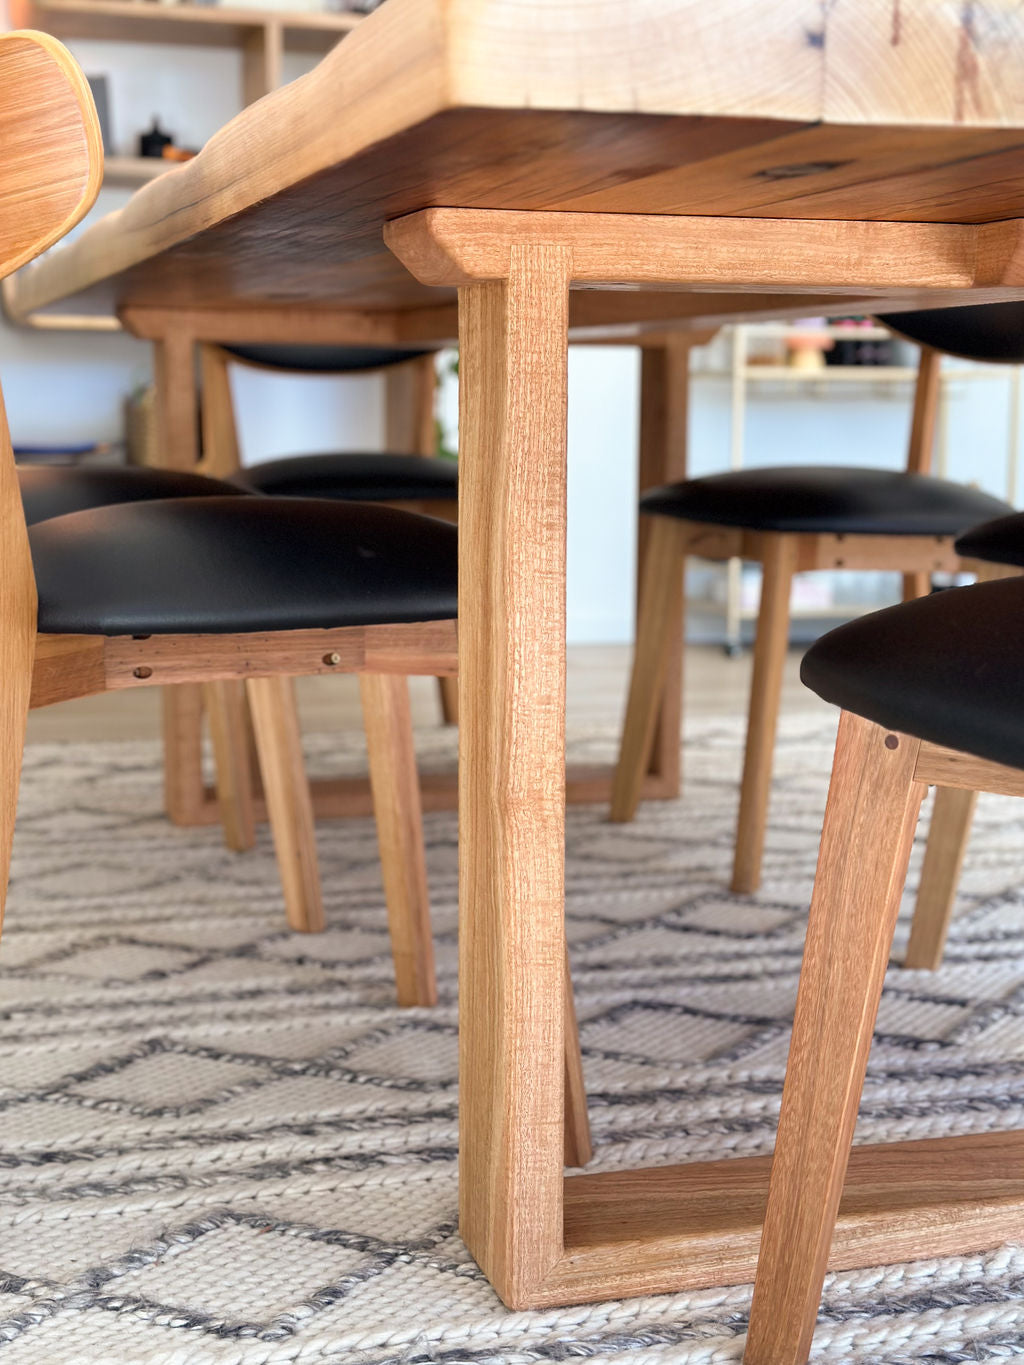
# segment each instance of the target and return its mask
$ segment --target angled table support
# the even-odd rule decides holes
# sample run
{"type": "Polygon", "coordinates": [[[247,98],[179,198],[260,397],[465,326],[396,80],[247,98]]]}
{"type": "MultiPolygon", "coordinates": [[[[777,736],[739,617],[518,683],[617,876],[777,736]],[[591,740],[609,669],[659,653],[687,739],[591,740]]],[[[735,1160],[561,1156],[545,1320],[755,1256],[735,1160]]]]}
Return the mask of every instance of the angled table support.
{"type": "MultiPolygon", "coordinates": [[[[971,287],[981,274],[1016,275],[1015,262],[978,252],[979,240],[1012,242],[1014,225],[967,229],[903,224],[799,224],[803,254],[782,259],[770,249],[796,225],[730,220],[720,238],[702,220],[430,209],[386,226],[385,238],[396,255],[425,283],[460,288],[462,479],[460,522],[460,1196],[462,1237],[505,1302],[517,1309],[750,1281],[755,1278],[772,1158],[747,1158],[667,1168],[564,1176],[562,1163],[564,948],[564,613],[567,312],[573,281],[624,283],[656,273],[667,284],[728,270],[741,283],[753,272],[786,288],[859,286],[900,273],[923,290],[971,287]]],[[[857,914],[833,923],[820,909],[802,972],[800,1050],[788,1072],[790,1128],[806,1119],[821,1155],[810,1218],[818,1221],[806,1287],[766,1279],[762,1291],[799,1311],[776,1357],[760,1336],[748,1353],[755,1365],[795,1365],[805,1357],[825,1265],[843,1268],[988,1247],[1019,1231],[1024,1210],[1024,1133],[1008,1133],[861,1147],[846,1156],[894,919],[894,893],[924,784],[981,785],[1001,777],[962,770],[957,758],[915,743],[900,749],[892,809],[853,813],[850,836],[823,843],[824,899],[840,877],[853,887],[859,820],[877,825],[878,866],[858,893],[857,914]],[[827,1013],[840,1052],[849,1043],[844,1109],[834,1130],[809,1101],[803,1074],[831,1083],[813,1044],[815,1010],[827,1013]],[[840,991],[828,978],[832,952],[870,963],[840,991]]],[[[786,1129],[786,1160],[797,1151],[786,1129]]]]}

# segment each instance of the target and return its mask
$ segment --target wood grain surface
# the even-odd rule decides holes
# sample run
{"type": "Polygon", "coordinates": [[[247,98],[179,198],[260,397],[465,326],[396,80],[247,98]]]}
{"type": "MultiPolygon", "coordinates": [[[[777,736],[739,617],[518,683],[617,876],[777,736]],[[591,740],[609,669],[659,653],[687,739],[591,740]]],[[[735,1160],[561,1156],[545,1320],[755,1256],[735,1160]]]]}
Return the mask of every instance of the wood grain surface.
{"type": "Polygon", "coordinates": [[[0,147],[2,151],[3,178],[0,182],[0,277],[7,275],[60,239],[81,219],[94,202],[102,179],[102,153],[99,125],[88,84],[70,55],[53,39],[44,34],[13,32],[0,36],[0,147]]]}
{"type": "Polygon", "coordinates": [[[817,0],[754,0],[718,7],[696,0],[549,0],[541,9],[518,0],[388,0],[310,73],[249,108],[214,136],[195,160],[147,185],[128,204],[18,282],[8,301],[16,314],[95,290],[80,306],[103,309],[119,302],[213,305],[235,299],[254,305],[315,299],[336,306],[414,309],[436,303],[438,296],[413,283],[380,246],[383,222],[430,206],[811,219],[976,223],[1015,216],[1024,190],[1024,12],[1007,0],[978,0],[967,8],[909,0],[837,0],[823,11],[817,0]]]}

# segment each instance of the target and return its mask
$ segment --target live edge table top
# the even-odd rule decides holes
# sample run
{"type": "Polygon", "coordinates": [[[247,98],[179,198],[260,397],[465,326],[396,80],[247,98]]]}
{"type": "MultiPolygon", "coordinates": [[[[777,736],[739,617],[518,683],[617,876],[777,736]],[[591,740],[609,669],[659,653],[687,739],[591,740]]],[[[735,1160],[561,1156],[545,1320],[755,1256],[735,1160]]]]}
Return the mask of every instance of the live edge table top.
{"type": "Polygon", "coordinates": [[[834,220],[920,225],[920,252],[931,268],[901,275],[900,264],[918,253],[913,227],[890,242],[865,241],[874,269],[789,269],[767,243],[772,270],[720,263],[680,274],[677,294],[658,296],[641,281],[594,280],[574,293],[572,319],[576,327],[649,323],[668,316],[698,326],[756,314],[918,305],[1024,295],[1024,252],[1016,220],[1024,208],[1024,10],[1013,0],[831,0],[387,0],[309,74],[249,107],[211,139],[198,157],[140,189],[128,204],[14,279],[6,300],[15,318],[43,309],[103,312],[127,306],[183,309],[301,307],[376,314],[382,336],[411,341],[453,332],[453,289],[418,283],[386,248],[381,235],[385,222],[430,207],[686,216],[697,248],[717,219],[815,220],[819,247],[823,225],[834,220]],[[927,229],[924,225],[986,225],[996,228],[927,229]]]}

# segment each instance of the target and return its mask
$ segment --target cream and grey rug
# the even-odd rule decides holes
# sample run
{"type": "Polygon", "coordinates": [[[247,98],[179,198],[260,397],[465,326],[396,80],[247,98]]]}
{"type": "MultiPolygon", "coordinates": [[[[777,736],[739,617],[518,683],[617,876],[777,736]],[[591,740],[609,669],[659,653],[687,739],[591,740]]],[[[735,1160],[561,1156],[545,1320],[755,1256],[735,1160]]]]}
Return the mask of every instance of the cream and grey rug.
{"type": "MultiPolygon", "coordinates": [[[[320,837],[330,928],[314,938],[286,931],[268,838],[244,857],[224,852],[216,830],[178,831],[161,820],[158,752],[153,744],[35,745],[27,756],[9,911],[0,958],[0,1354],[3,1365],[268,1365],[286,1362],[347,1362],[351,1365],[524,1365],[580,1359],[624,1365],[716,1365],[741,1359],[749,1286],[527,1314],[504,1311],[456,1237],[455,820],[446,814],[426,819],[443,1003],[432,1012],[395,1009],[373,830],[368,821],[323,824],[320,837]]],[[[749,901],[726,894],[740,727],[720,722],[692,729],[685,749],[689,788],[683,803],[648,806],[634,827],[609,828],[598,809],[569,814],[569,925],[599,1164],[610,1167],[770,1150],[830,757],[830,728],[815,715],[785,721],[764,890],[749,901]]],[[[891,970],[857,1134],[861,1141],[1024,1126],[1024,802],[984,797],[946,964],[936,975],[891,970]]],[[[1021,1247],[829,1277],[814,1346],[818,1362],[956,1362],[1024,1358],[1024,1226],[1021,1247]]],[[[356,761],[357,740],[317,737],[310,746],[324,767],[356,761]]],[[[436,759],[452,741],[438,732],[423,735],[436,759]]],[[[607,735],[573,747],[607,754],[607,735]]]]}

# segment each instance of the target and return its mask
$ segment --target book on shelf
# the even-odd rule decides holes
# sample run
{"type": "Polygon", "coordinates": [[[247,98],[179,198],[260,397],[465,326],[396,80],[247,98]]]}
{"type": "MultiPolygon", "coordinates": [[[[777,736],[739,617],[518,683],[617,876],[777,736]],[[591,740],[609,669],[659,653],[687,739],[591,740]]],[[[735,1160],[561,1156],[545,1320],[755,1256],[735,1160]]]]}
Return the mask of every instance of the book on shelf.
{"type": "Polygon", "coordinates": [[[27,443],[14,445],[14,455],[17,463],[41,465],[72,466],[110,466],[124,463],[124,450],[122,444],[115,442],[99,442],[69,443],[56,442],[52,443],[27,443]]]}

